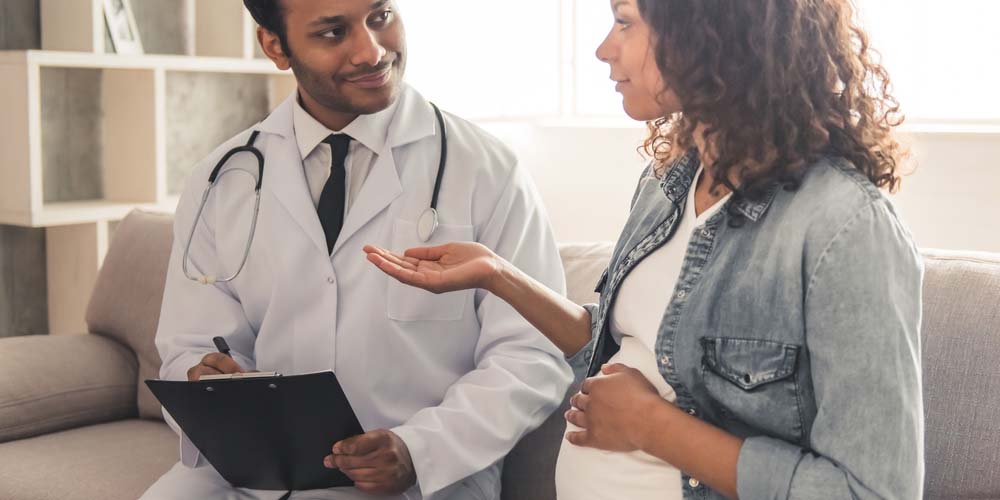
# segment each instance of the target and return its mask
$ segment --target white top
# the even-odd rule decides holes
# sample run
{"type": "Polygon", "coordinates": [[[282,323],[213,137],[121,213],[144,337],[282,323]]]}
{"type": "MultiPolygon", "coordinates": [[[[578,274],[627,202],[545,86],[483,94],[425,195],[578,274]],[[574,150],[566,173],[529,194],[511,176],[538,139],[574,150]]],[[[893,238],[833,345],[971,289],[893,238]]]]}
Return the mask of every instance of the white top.
{"type": "MultiPolygon", "coordinates": [[[[623,364],[639,370],[668,402],[676,402],[676,395],[659,372],[654,353],[661,322],[677,282],[692,234],[723,206],[728,199],[729,194],[699,216],[695,216],[694,193],[701,171],[700,169],[686,199],[686,207],[672,239],[642,260],[623,282],[616,301],[610,313],[611,333],[622,347],[609,362],[623,364]]],[[[576,446],[564,440],[558,458],[556,476],[557,493],[560,500],[654,500],[682,499],[680,471],[667,463],[642,451],[626,453],[612,452],[576,446]]],[[[579,431],[578,427],[567,422],[567,432],[579,431]]]]}
{"type": "Polygon", "coordinates": [[[341,131],[331,131],[307,112],[297,97],[293,111],[293,125],[297,144],[303,163],[307,182],[314,205],[317,207],[324,187],[331,173],[331,146],[323,141],[331,134],[348,134],[352,139],[345,162],[347,189],[345,217],[361,189],[373,165],[385,147],[389,126],[392,122],[399,100],[398,98],[386,109],[373,114],[359,116],[341,131]]]}

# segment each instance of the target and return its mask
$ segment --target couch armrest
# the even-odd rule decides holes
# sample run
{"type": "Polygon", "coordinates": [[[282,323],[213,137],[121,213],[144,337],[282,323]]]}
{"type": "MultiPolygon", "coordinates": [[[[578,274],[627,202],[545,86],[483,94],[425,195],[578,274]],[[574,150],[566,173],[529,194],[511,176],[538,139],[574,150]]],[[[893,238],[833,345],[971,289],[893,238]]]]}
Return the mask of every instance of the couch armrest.
{"type": "Polygon", "coordinates": [[[136,416],[137,374],[137,362],[134,354],[127,348],[109,339],[93,334],[67,336],[27,336],[0,339],[0,443],[91,424],[136,416]]]}

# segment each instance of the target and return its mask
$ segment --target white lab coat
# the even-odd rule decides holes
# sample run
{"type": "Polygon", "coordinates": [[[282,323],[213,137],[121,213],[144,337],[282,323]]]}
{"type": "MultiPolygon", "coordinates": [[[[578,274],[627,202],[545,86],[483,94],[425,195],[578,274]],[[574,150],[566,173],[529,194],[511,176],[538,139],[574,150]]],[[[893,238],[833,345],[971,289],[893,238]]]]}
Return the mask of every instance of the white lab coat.
{"type": "MultiPolygon", "coordinates": [[[[385,144],[359,195],[348,212],[331,258],[307,185],[293,130],[294,94],[256,128],[262,132],[255,142],[266,157],[259,221],[249,258],[240,276],[230,284],[201,285],[188,280],[180,270],[183,249],[210,172],[226,150],[247,143],[250,129],[227,142],[194,169],[176,212],[175,237],[156,342],[162,360],[161,379],[186,380],[186,371],[214,348],[211,337],[224,335],[242,367],[290,374],[334,369],[365,430],[388,428],[403,438],[413,458],[419,483],[402,498],[498,498],[501,460],[524,434],[536,427],[557,407],[572,377],[559,351],[502,300],[478,290],[436,295],[397,283],[366,261],[362,246],[372,243],[398,251],[425,244],[417,238],[416,221],[429,204],[440,155],[440,138],[436,119],[428,102],[414,90],[405,86],[385,144]]],[[[554,239],[536,190],[506,147],[474,126],[447,114],[449,152],[439,203],[441,225],[427,246],[454,241],[479,241],[556,291],[565,289],[563,271],[554,239]]],[[[252,180],[239,172],[224,176],[213,192],[191,246],[191,269],[221,276],[234,272],[242,257],[253,210],[252,180]]],[[[182,437],[182,464],[206,465],[190,442],[182,437]]],[[[238,155],[226,167],[256,172],[256,162],[251,155],[238,155]]]]}

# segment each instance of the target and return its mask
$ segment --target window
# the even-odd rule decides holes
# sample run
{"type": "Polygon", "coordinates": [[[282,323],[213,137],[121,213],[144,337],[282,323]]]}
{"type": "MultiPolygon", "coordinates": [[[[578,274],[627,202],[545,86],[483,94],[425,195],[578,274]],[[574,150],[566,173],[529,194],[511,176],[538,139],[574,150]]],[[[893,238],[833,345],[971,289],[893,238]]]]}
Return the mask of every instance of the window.
{"type": "Polygon", "coordinates": [[[407,79],[430,100],[451,111],[469,118],[500,118],[550,116],[559,115],[561,94],[561,8],[559,0],[399,0],[399,6],[407,29],[408,53],[407,79]]]}
{"type": "MultiPolygon", "coordinates": [[[[609,1],[600,0],[418,0],[399,0],[408,29],[410,60],[407,78],[429,98],[455,112],[475,119],[622,117],[621,98],[614,90],[607,65],[597,60],[594,52],[613,25],[609,1]]],[[[1000,33],[994,25],[1000,17],[1000,0],[855,0],[860,7],[859,14],[893,79],[896,94],[911,122],[969,122],[1000,121],[1000,99],[995,96],[1000,86],[1000,65],[995,61],[1000,53],[1000,33]]]]}
{"type": "Polygon", "coordinates": [[[1000,85],[1000,65],[997,61],[1000,53],[1000,33],[995,24],[1000,15],[1000,2],[993,0],[860,0],[860,12],[862,23],[872,36],[873,44],[884,56],[883,61],[891,76],[904,111],[913,121],[950,122],[1000,121],[1000,100],[996,95],[1000,85]]]}

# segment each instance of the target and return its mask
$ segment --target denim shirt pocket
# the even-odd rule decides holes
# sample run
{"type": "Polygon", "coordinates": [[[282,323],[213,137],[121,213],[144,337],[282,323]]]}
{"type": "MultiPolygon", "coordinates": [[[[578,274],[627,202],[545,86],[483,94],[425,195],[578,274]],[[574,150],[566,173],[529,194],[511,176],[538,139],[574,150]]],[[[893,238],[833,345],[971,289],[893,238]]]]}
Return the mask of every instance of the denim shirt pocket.
{"type": "Polygon", "coordinates": [[[772,341],[715,337],[701,338],[703,353],[701,372],[706,391],[718,410],[724,427],[738,427],[747,431],[761,433],[793,442],[799,442],[803,437],[803,423],[800,402],[801,395],[796,376],[800,346],[772,341]]]}

